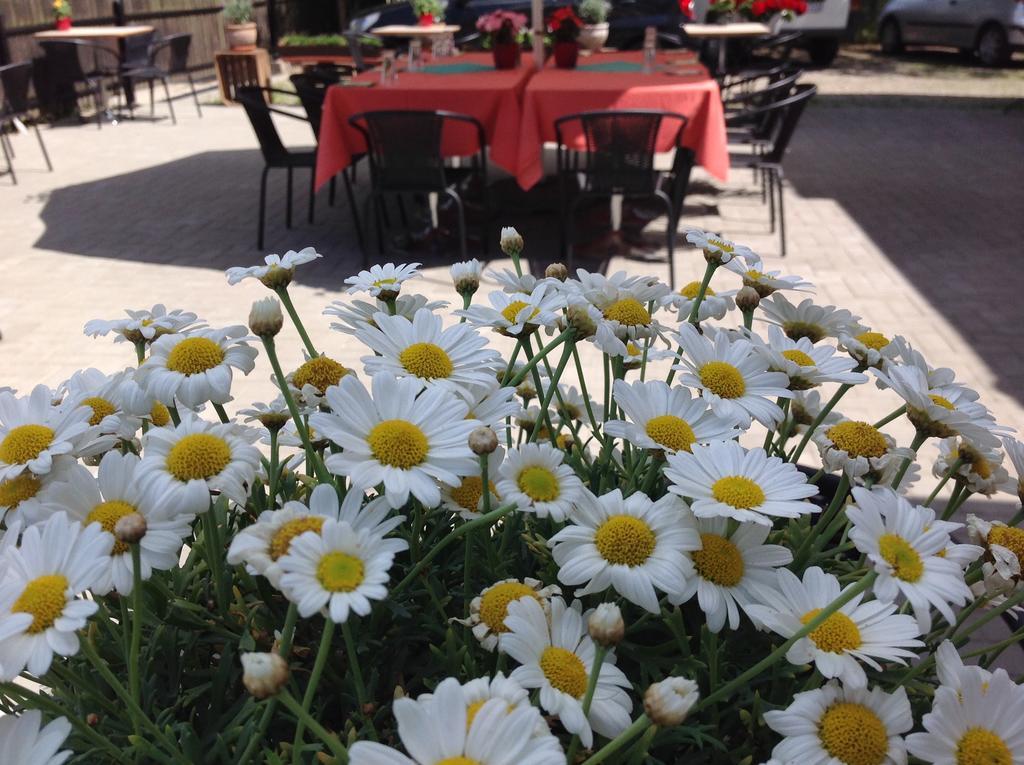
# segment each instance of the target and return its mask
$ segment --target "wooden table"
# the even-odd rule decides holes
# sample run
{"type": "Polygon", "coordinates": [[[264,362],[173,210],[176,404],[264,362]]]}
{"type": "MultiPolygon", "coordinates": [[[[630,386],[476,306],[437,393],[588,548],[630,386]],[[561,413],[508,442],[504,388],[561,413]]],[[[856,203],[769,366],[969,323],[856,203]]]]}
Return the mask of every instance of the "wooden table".
{"type": "Polygon", "coordinates": [[[384,37],[427,37],[440,36],[446,34],[454,34],[462,28],[457,25],[437,24],[430,25],[389,25],[373,28],[367,31],[371,34],[384,37]]]}
{"type": "Polygon", "coordinates": [[[726,58],[727,42],[730,39],[759,37],[771,34],[771,29],[768,25],[758,22],[737,22],[739,23],[716,24],[683,24],[682,28],[687,36],[697,39],[719,39],[717,72],[720,76],[725,74],[727,62],[726,58]]]}
{"type": "Polygon", "coordinates": [[[72,27],[67,30],[46,30],[34,33],[33,38],[41,40],[108,39],[118,39],[151,33],[155,31],[155,27],[148,25],[133,25],[129,26],[88,26],[72,27]]]}

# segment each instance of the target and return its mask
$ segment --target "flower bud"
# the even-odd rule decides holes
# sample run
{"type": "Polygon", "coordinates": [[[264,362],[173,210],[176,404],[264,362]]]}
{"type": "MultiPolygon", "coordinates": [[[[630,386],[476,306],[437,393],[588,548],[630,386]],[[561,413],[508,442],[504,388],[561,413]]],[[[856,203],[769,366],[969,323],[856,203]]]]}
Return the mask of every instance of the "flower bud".
{"type": "Polygon", "coordinates": [[[450,272],[456,292],[464,297],[468,295],[473,295],[479,287],[479,281],[481,273],[482,265],[476,258],[468,261],[455,263],[450,267],[450,272]]]}
{"type": "Polygon", "coordinates": [[[586,303],[571,303],[567,308],[566,317],[566,321],[569,327],[575,331],[575,340],[582,340],[593,336],[597,330],[597,324],[586,303]]]}
{"type": "Polygon", "coordinates": [[[482,426],[473,430],[468,437],[468,442],[471,449],[476,455],[483,455],[492,453],[498,448],[498,439],[494,430],[486,426],[482,426]]]}
{"type": "Polygon", "coordinates": [[[625,627],[620,608],[613,603],[601,603],[590,614],[588,620],[588,630],[591,637],[598,645],[607,648],[615,646],[623,639],[625,627]]]}
{"type": "Polygon", "coordinates": [[[273,297],[268,297],[263,299],[255,301],[252,306],[249,317],[249,326],[251,331],[260,338],[272,338],[279,333],[283,325],[283,318],[279,301],[273,297]]]}
{"type": "Polygon", "coordinates": [[[514,259],[519,257],[524,247],[524,239],[514,227],[502,227],[500,237],[500,247],[503,253],[509,257],[514,259]]]}
{"type": "Polygon", "coordinates": [[[688,679],[680,677],[670,677],[649,686],[644,695],[644,710],[653,723],[662,727],[673,727],[681,724],[686,718],[690,710],[699,699],[699,690],[696,683],[688,679]]]}
{"type": "Polygon", "coordinates": [[[86,715],[85,722],[90,727],[96,727],[100,723],[101,719],[99,715],[95,712],[91,712],[86,715]]]}
{"type": "Polygon", "coordinates": [[[286,288],[292,281],[294,274],[294,269],[284,268],[278,265],[275,265],[270,267],[265,275],[258,279],[263,285],[272,290],[276,290],[286,288]]]}
{"type": "Polygon", "coordinates": [[[738,291],[735,297],[735,301],[737,306],[740,310],[745,312],[752,311],[758,306],[761,298],[757,290],[749,286],[745,286],[738,291]]]}
{"type": "Polygon", "coordinates": [[[564,283],[568,277],[568,270],[564,264],[557,262],[548,265],[545,270],[545,277],[555,279],[564,283]]]}
{"type": "Polygon", "coordinates": [[[147,529],[147,522],[145,517],[141,514],[137,512],[133,512],[119,518],[116,522],[113,529],[115,538],[120,542],[128,544],[138,543],[145,536],[147,529]]]}
{"type": "Polygon", "coordinates": [[[260,423],[270,431],[278,431],[290,421],[290,414],[279,412],[267,412],[260,414],[257,418],[260,423]]]}
{"type": "Polygon", "coordinates": [[[277,653],[242,653],[241,660],[243,671],[243,685],[256,699],[263,699],[276,694],[282,689],[289,679],[289,667],[283,658],[277,653]]]}

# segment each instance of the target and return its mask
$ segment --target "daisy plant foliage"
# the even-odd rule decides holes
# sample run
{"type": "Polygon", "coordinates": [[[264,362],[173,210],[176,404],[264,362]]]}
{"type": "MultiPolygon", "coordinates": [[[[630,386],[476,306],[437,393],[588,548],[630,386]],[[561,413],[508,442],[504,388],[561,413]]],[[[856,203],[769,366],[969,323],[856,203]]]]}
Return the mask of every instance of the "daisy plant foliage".
{"type": "Polygon", "coordinates": [[[513,269],[488,270],[476,259],[451,266],[451,303],[417,294],[419,263],[378,265],[352,276],[324,312],[338,342],[315,345],[288,291],[297,271],[321,256],[312,247],[227,271],[229,284],[258,280],[271,294],[256,302],[246,324],[213,327],[185,308],[128,309],[125,318],[89,320],[85,330],[136,350],[121,369],[85,369],[27,391],[0,388],[0,761],[10,763],[468,765],[735,763],[742,765],[1024,765],[1024,692],[1007,668],[1019,667],[1024,579],[1024,512],[986,516],[971,499],[1024,497],[1024,447],[953,370],[934,367],[891,327],[872,328],[848,309],[817,303],[809,281],[768,268],[753,250],[706,231],[687,234],[705,276],[677,290],[653,277],[548,267],[543,276],[523,271],[524,238],[504,228],[500,244],[513,269]],[[265,402],[238,402],[232,385],[251,372],[267,378],[265,402]],[[301,342],[302,364],[284,369],[276,347],[287,336],[301,342]],[[1005,638],[981,629],[1002,618],[1012,626],[1005,638]]]}

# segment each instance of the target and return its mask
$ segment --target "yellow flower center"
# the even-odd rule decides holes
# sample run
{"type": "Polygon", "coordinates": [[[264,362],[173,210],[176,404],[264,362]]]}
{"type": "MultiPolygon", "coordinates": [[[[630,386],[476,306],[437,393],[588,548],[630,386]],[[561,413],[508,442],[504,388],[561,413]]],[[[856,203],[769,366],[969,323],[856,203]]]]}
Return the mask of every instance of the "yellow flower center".
{"type": "Polygon", "coordinates": [[[170,421],[170,414],[167,406],[158,401],[154,403],[150,413],[150,419],[155,426],[160,427],[166,426],[170,421]]]}
{"type": "Polygon", "coordinates": [[[891,341],[884,335],[877,332],[868,331],[856,335],[855,339],[867,348],[879,351],[889,345],[891,341]]]}
{"type": "Polygon", "coordinates": [[[406,348],[399,354],[399,361],[409,373],[418,377],[428,379],[447,378],[453,373],[453,365],[447,353],[438,345],[431,343],[413,343],[406,348]]]}
{"type": "Polygon", "coordinates": [[[166,365],[169,370],[186,375],[196,375],[218,366],[224,360],[224,352],[218,343],[206,337],[193,337],[182,340],[172,349],[167,358],[166,365]]]}
{"type": "Polygon", "coordinates": [[[743,376],[735,366],[723,361],[711,361],[701,367],[699,371],[699,377],[701,385],[722,398],[729,399],[743,397],[746,387],[743,376]]]}
{"type": "Polygon", "coordinates": [[[509,603],[527,596],[540,600],[535,590],[527,585],[517,581],[497,583],[482,594],[479,609],[480,618],[492,632],[503,633],[509,631],[504,623],[507,613],[509,603]]]}
{"type": "Polygon", "coordinates": [[[9,480],[0,481],[0,508],[15,508],[23,502],[35,496],[42,487],[41,481],[31,473],[25,472],[9,480]]]}
{"type": "Polygon", "coordinates": [[[691,553],[691,557],[698,573],[705,579],[721,586],[728,587],[736,586],[742,579],[745,567],[742,555],[738,547],[728,539],[716,534],[706,533],[701,535],[702,549],[691,553]]]}
{"type": "Polygon", "coordinates": [[[792,321],[783,323],[783,328],[788,337],[795,341],[804,338],[808,338],[813,344],[827,336],[825,329],[819,325],[808,322],[798,321],[792,321]]]}
{"type": "Polygon", "coordinates": [[[35,424],[26,424],[11,429],[0,444],[0,462],[11,464],[22,464],[34,459],[52,443],[55,434],[53,430],[47,426],[35,424]]]}
{"type": "MultiPolygon", "coordinates": [[[[692,300],[696,298],[699,293],[701,282],[697,281],[694,281],[689,283],[679,290],[679,294],[692,300]]],[[[716,295],[715,291],[709,286],[705,289],[705,297],[716,295]]]]}
{"type": "Polygon", "coordinates": [[[929,397],[934,404],[950,411],[955,410],[954,404],[947,399],[937,394],[929,394],[929,397]]]}
{"type": "Polygon", "coordinates": [[[375,459],[382,464],[402,469],[409,469],[424,462],[429,450],[429,443],[426,436],[420,428],[409,421],[398,419],[380,421],[370,432],[366,438],[375,459]]]}
{"type": "MultiPolygon", "coordinates": [[[[809,633],[808,636],[818,649],[827,652],[839,654],[859,648],[862,644],[860,632],[855,622],[843,613],[837,611],[829,616],[823,623],[809,633]]],[[[821,609],[813,609],[801,616],[801,623],[806,625],[820,613],[821,609]]]]}
{"type": "Polygon", "coordinates": [[[350,371],[341,364],[325,356],[320,356],[308,360],[304,363],[294,372],[292,380],[295,387],[301,390],[306,384],[312,385],[322,394],[331,386],[339,384],[340,380],[350,371]]]}
{"type": "Polygon", "coordinates": [[[1011,765],[1013,759],[1011,751],[1001,737],[986,728],[974,727],[967,730],[957,743],[956,758],[957,765],[1011,765]]]}
{"type": "Polygon", "coordinates": [[[807,367],[817,365],[813,358],[801,350],[795,349],[782,351],[782,356],[789,360],[794,362],[800,366],[807,367]]]}
{"type": "Polygon", "coordinates": [[[208,433],[197,433],[184,436],[167,454],[166,465],[169,472],[180,481],[185,482],[192,480],[204,480],[219,474],[227,467],[231,460],[231,450],[226,441],[215,435],[208,433]]]}
{"type": "Polygon", "coordinates": [[[603,558],[610,563],[634,567],[644,564],[656,548],[656,536],[647,524],[641,519],[626,515],[616,515],[609,518],[596,530],[594,541],[598,551],[603,558]]]}
{"type": "MultiPolygon", "coordinates": [[[[85,520],[86,527],[92,523],[99,523],[105,532],[113,534],[116,522],[125,516],[137,512],[135,507],[123,501],[113,500],[111,501],[103,502],[96,506],[90,511],[85,520]]],[[[110,555],[120,555],[130,551],[130,546],[123,542],[116,540],[110,555]]]]}
{"type": "Polygon", "coordinates": [[[643,350],[633,342],[626,342],[626,348],[627,356],[629,357],[642,356],[643,350]]]}
{"type": "Polygon", "coordinates": [[[822,716],[818,726],[818,737],[828,754],[847,765],[881,765],[886,759],[889,747],[887,730],[877,714],[862,704],[847,702],[838,702],[829,707],[822,716]]]}
{"type": "Polygon", "coordinates": [[[745,272],[745,277],[753,281],[756,281],[764,277],[764,274],[758,270],[754,269],[750,269],[745,272]]]}
{"type": "Polygon", "coordinates": [[[11,608],[12,612],[32,614],[33,620],[27,631],[30,634],[38,634],[50,628],[62,613],[67,602],[67,591],[69,584],[65,576],[58,574],[39,576],[29,582],[11,608]]]}
{"type": "MultiPolygon", "coordinates": [[[[466,476],[462,481],[459,486],[450,490],[450,494],[453,500],[461,507],[470,511],[476,511],[482,496],[482,480],[480,476],[466,476]]],[[[493,482],[489,482],[489,487],[492,493],[495,493],[495,487],[493,482]]]]}
{"type": "Polygon", "coordinates": [[[707,240],[709,244],[713,245],[723,252],[726,253],[732,253],[734,250],[734,245],[727,241],[713,238],[708,238],[707,240]]]}
{"type": "Polygon", "coordinates": [[[272,560],[276,561],[289,551],[291,542],[294,538],[308,531],[314,531],[319,534],[322,530],[325,518],[317,515],[313,515],[293,519],[285,523],[272,535],[269,545],[269,554],[272,560]]]}
{"type": "Polygon", "coordinates": [[[901,580],[911,583],[917,582],[924,574],[924,565],[919,554],[906,540],[896,534],[886,533],[879,537],[879,550],[884,560],[892,566],[894,575],[901,580]]]}
{"type": "Polygon", "coordinates": [[[882,457],[887,451],[887,444],[884,437],[878,429],[868,423],[859,421],[846,421],[833,426],[826,431],[826,435],[836,446],[854,457],[882,457]]]}
{"type": "Polygon", "coordinates": [[[550,646],[544,650],[539,662],[540,668],[549,682],[554,688],[563,692],[579,700],[587,690],[588,676],[585,666],[580,658],[574,653],[563,648],[550,646]]]}
{"type": "Polygon", "coordinates": [[[398,279],[394,277],[389,277],[376,280],[372,284],[373,286],[378,288],[398,283],[398,279]]]}
{"type": "Polygon", "coordinates": [[[353,591],[361,584],[364,578],[364,563],[359,557],[336,551],[325,554],[321,559],[317,567],[317,579],[324,588],[332,593],[353,591]]]}
{"type": "Polygon", "coordinates": [[[711,487],[713,498],[717,501],[731,506],[738,509],[749,509],[760,506],[765,500],[765,493],[756,482],[744,476],[727,476],[717,480],[711,487]]]}
{"type": "Polygon", "coordinates": [[[104,418],[115,413],[116,407],[109,401],[101,397],[90,397],[82,400],[82,405],[90,407],[93,413],[89,420],[90,426],[96,426],[100,424],[104,418]]]}
{"type": "Polygon", "coordinates": [[[1017,557],[1019,561],[1024,562],[1024,530],[1012,527],[994,526],[990,530],[987,539],[989,545],[996,544],[1012,551],[1017,557]]]}
{"type": "Polygon", "coordinates": [[[436,765],[482,765],[477,760],[463,756],[457,756],[455,757],[446,758],[437,762],[436,765]]]}
{"type": "Polygon", "coordinates": [[[548,502],[556,500],[561,494],[558,478],[554,473],[545,467],[537,465],[527,467],[519,473],[517,484],[520,490],[534,501],[541,502],[548,502]]]}
{"type": "Polygon", "coordinates": [[[646,434],[654,441],[662,446],[675,451],[691,451],[690,447],[695,441],[695,435],[689,424],[684,420],[673,415],[662,415],[651,418],[646,425],[646,434]]]}
{"type": "Polygon", "coordinates": [[[651,321],[650,314],[644,305],[635,298],[629,297],[614,302],[605,309],[603,314],[606,319],[616,321],[623,325],[630,326],[648,325],[651,321]]]}
{"type": "Polygon", "coordinates": [[[969,465],[970,470],[984,480],[991,477],[993,470],[993,465],[986,459],[984,455],[966,443],[962,443],[959,447],[957,452],[957,456],[969,465]]]}
{"type": "MultiPolygon", "coordinates": [[[[506,321],[514,324],[520,311],[527,307],[529,304],[521,300],[513,300],[500,313],[506,321]]],[[[534,318],[539,313],[539,309],[534,308],[526,320],[527,321],[534,318]]]]}

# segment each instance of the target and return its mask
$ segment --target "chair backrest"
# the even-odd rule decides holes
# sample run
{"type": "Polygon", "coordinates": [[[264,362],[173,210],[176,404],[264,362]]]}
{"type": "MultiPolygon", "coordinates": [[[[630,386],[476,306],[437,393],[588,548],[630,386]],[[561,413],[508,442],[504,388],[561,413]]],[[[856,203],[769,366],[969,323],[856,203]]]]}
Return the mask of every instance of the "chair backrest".
{"type": "Polygon", "coordinates": [[[485,164],[486,141],[482,124],[472,116],[440,111],[393,110],[366,112],[349,117],[350,124],[362,133],[367,145],[372,182],[378,191],[443,191],[446,186],[442,140],[446,123],[460,123],[475,130],[478,147],[473,161],[485,164]]]}
{"type": "Polygon", "coordinates": [[[155,31],[142,34],[128,36],[122,39],[123,46],[122,65],[125,69],[145,68],[153,66],[153,46],[155,38],[155,31]]]}
{"type": "Polygon", "coordinates": [[[10,63],[10,54],[4,17],[4,13],[0,12],[0,65],[5,65],[10,63]]]}
{"type": "Polygon", "coordinates": [[[329,84],[327,80],[310,74],[309,73],[291,75],[289,79],[292,83],[300,100],[312,127],[315,136],[319,137],[320,125],[322,116],[323,104],[329,84]]]}
{"type": "Polygon", "coordinates": [[[778,112],[779,116],[771,139],[772,143],[771,149],[764,155],[767,161],[777,163],[781,162],[801,116],[810,99],[816,95],[817,90],[816,86],[809,84],[796,85],[794,93],[786,98],[764,107],[766,111],[774,110],[778,112]]]}
{"type": "Polygon", "coordinates": [[[161,46],[167,48],[169,52],[169,62],[167,68],[169,74],[181,74],[188,71],[189,56],[192,39],[192,33],[178,33],[173,35],[165,36],[161,41],[161,46]]]}
{"type": "Polygon", "coordinates": [[[29,91],[32,78],[33,66],[32,62],[24,62],[0,66],[0,117],[11,116],[20,116],[30,109],[29,91]]]}
{"type": "Polygon", "coordinates": [[[125,12],[123,0],[112,0],[112,13],[115,25],[120,26],[127,26],[127,17],[125,12]]]}
{"type": "Polygon", "coordinates": [[[54,81],[73,82],[81,81],[86,79],[85,67],[83,67],[81,55],[87,53],[86,46],[81,41],[73,40],[42,40],[39,44],[43,49],[50,75],[54,81]]]}
{"type": "Polygon", "coordinates": [[[256,86],[242,86],[235,89],[234,99],[242,105],[253,128],[260,145],[261,152],[268,165],[279,165],[287,162],[288,152],[282,141],[272,118],[272,110],[265,100],[263,88],[256,86]]]}
{"type": "Polygon", "coordinates": [[[584,191],[596,193],[650,194],[657,185],[658,175],[654,168],[654,156],[657,150],[657,141],[665,122],[675,123],[668,129],[673,129],[672,146],[679,147],[683,131],[688,121],[684,115],[656,110],[617,110],[584,112],[565,116],[555,121],[556,138],[558,145],[558,163],[560,173],[580,173],[584,178],[584,191]],[[566,142],[566,135],[575,123],[584,140],[584,149],[580,151],[566,142]]]}

